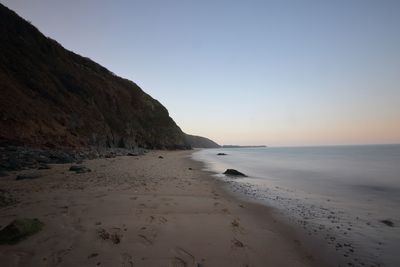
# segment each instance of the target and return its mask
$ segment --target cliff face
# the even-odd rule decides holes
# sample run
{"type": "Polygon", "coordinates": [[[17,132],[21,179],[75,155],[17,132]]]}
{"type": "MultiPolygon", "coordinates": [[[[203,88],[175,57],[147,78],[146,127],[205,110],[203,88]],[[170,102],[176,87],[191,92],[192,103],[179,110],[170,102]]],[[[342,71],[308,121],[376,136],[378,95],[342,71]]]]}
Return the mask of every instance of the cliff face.
{"type": "Polygon", "coordinates": [[[207,138],[198,136],[190,135],[186,134],[186,140],[190,145],[191,146],[195,148],[218,148],[221,146],[219,145],[213,141],[207,138]]]}
{"type": "Polygon", "coordinates": [[[93,61],[65,49],[55,41],[44,36],[33,26],[0,3],[0,141],[26,145],[50,147],[82,147],[86,146],[127,147],[139,146],[147,148],[184,148],[188,145],[185,135],[169,115],[167,109],[139,88],[135,83],[117,76],[93,61]]]}

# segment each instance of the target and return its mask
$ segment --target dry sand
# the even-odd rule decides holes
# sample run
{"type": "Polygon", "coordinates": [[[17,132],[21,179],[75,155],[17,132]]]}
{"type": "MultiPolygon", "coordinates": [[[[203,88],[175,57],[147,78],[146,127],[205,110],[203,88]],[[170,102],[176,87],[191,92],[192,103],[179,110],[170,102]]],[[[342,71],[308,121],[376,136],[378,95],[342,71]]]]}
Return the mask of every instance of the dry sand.
{"type": "Polygon", "coordinates": [[[50,170],[36,170],[42,177],[31,180],[15,180],[16,174],[0,178],[0,189],[6,189],[19,200],[17,205],[0,208],[0,224],[2,228],[17,217],[37,218],[45,223],[44,230],[14,245],[0,245],[0,266],[197,266],[313,266],[317,265],[292,235],[286,231],[287,227],[277,222],[267,207],[242,201],[225,192],[218,183],[209,173],[202,171],[202,164],[189,159],[191,151],[153,151],[143,156],[90,160],[83,163],[92,172],[79,174],[69,171],[70,164],[52,165],[50,170]]]}

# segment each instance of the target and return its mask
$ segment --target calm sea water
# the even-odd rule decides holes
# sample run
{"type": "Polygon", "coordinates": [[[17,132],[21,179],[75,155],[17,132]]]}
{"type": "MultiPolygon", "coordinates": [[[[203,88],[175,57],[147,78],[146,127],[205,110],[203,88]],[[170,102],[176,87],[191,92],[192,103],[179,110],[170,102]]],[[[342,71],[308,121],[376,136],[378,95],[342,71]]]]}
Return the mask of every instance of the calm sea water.
{"type": "Polygon", "coordinates": [[[224,180],[230,189],[253,199],[274,207],[293,223],[301,227],[304,233],[311,236],[324,246],[327,255],[334,256],[340,266],[400,266],[400,145],[370,145],[366,146],[348,146],[273,148],[205,149],[193,154],[193,158],[205,162],[208,169],[217,173],[216,178],[224,180]],[[228,168],[234,168],[248,175],[246,178],[227,177],[221,174],[228,168]],[[216,156],[220,152],[225,152],[228,156],[216,156]]]}

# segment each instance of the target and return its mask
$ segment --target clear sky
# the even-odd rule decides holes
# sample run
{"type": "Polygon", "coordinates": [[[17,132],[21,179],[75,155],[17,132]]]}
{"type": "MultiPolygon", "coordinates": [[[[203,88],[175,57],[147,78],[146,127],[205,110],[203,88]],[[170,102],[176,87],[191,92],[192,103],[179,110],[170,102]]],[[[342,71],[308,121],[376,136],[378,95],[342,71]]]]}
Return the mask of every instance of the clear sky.
{"type": "Polygon", "coordinates": [[[46,35],[56,40],[68,49],[93,59],[118,75],[132,80],[167,107],[172,117],[185,132],[208,137],[222,144],[310,145],[327,144],[400,143],[400,1],[337,0],[223,1],[177,1],[161,0],[157,1],[45,0],[0,0],[4,4],[34,24],[46,35]]]}

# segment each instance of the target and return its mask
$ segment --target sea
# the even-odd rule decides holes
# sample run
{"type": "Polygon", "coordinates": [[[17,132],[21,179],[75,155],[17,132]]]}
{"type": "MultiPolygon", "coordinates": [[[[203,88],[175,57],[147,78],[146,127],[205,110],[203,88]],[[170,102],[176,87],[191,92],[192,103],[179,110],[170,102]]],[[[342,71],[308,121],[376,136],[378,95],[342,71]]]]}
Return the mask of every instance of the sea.
{"type": "Polygon", "coordinates": [[[215,178],[223,181],[228,190],[242,197],[271,207],[283,218],[309,239],[315,241],[323,255],[336,261],[335,266],[385,266],[396,267],[400,266],[400,145],[356,145],[348,146],[288,147],[202,149],[192,154],[193,159],[204,162],[206,170],[214,172],[215,178]],[[235,177],[223,175],[225,169],[236,169],[249,177],[235,177]],[[217,156],[218,152],[228,154],[223,156],[217,156]]]}

